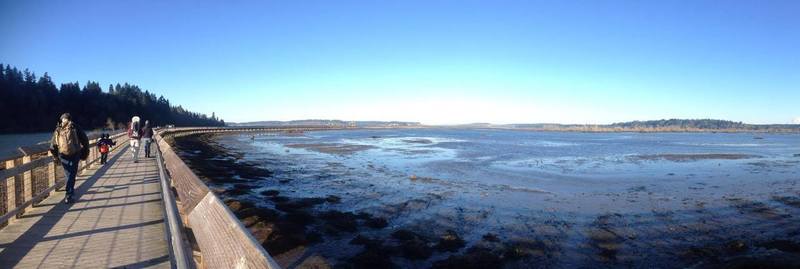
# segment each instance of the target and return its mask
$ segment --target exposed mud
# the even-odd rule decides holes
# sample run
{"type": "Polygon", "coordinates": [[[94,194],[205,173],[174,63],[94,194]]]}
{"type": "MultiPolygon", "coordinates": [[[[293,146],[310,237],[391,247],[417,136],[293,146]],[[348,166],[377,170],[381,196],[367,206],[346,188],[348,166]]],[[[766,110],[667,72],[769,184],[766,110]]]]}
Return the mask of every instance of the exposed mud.
{"type": "Polygon", "coordinates": [[[215,141],[211,135],[199,135],[185,138],[180,138],[175,141],[174,145],[179,156],[200,176],[207,180],[219,183],[240,183],[256,181],[270,177],[272,172],[261,167],[260,164],[248,161],[242,158],[243,154],[229,150],[215,141]]]}
{"type": "Polygon", "coordinates": [[[332,143],[315,143],[311,144],[290,144],[286,146],[290,148],[299,148],[318,152],[322,153],[337,154],[344,155],[351,154],[369,149],[374,148],[374,147],[367,145],[355,145],[332,143]]]}
{"type": "Polygon", "coordinates": [[[685,162],[703,160],[731,160],[748,159],[757,158],[761,157],[757,155],[728,153],[726,154],[663,154],[641,155],[636,155],[629,157],[633,159],[644,160],[664,160],[676,162],[685,162]]]}

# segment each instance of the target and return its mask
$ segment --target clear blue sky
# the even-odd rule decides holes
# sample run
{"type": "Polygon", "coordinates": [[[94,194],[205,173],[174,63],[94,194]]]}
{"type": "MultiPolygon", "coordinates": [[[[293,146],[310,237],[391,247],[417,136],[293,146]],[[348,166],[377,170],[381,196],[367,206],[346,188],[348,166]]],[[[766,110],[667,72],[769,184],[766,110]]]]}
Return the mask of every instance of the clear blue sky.
{"type": "Polygon", "coordinates": [[[66,81],[132,82],[198,112],[215,113],[228,121],[283,120],[313,118],[334,118],[350,120],[404,120],[430,123],[519,122],[603,123],[664,118],[716,118],[757,123],[789,123],[800,118],[800,1],[435,1],[204,1],[22,1],[0,0],[0,62],[41,73],[48,72],[60,83],[66,81]]]}

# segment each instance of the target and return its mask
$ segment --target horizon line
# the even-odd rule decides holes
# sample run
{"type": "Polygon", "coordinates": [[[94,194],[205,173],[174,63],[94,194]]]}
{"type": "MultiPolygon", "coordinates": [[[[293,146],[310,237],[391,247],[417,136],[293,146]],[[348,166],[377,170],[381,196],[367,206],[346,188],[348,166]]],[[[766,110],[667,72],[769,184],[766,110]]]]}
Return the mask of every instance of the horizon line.
{"type": "Polygon", "coordinates": [[[471,125],[477,125],[481,124],[490,125],[520,125],[524,124],[541,125],[595,125],[610,125],[624,123],[653,121],[670,120],[701,120],[726,121],[748,125],[800,125],[799,119],[793,119],[797,122],[779,123],[750,123],[742,121],[707,118],[668,118],[644,120],[638,120],[618,121],[607,123],[570,123],[548,122],[517,122],[507,123],[485,122],[446,123],[439,123],[433,124],[420,121],[392,120],[354,120],[332,119],[308,118],[306,119],[282,120],[265,120],[226,122],[226,125],[231,124],[243,124],[263,122],[281,122],[283,123],[295,121],[331,121],[354,122],[385,122],[414,123],[426,126],[448,126],[471,125]]]}

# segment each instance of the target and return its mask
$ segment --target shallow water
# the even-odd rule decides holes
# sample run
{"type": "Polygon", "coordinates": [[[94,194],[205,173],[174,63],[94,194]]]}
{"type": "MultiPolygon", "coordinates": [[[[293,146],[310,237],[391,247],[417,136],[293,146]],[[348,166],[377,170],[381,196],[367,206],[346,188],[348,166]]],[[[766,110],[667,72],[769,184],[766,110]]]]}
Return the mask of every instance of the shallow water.
{"type": "MultiPolygon", "coordinates": [[[[780,134],[646,133],[589,133],[529,132],[504,130],[412,129],[307,132],[302,135],[234,135],[217,137],[216,141],[227,150],[239,154],[237,161],[257,164],[273,173],[243,194],[231,196],[271,208],[274,204],[257,193],[267,190],[278,190],[284,196],[297,198],[339,196],[341,203],[317,205],[315,210],[333,210],[368,213],[388,220],[388,227],[381,229],[364,229],[348,235],[326,236],[322,242],[308,246],[307,252],[317,254],[333,265],[345,261],[360,251],[360,247],[347,243],[357,234],[384,239],[397,229],[409,229],[432,239],[453,230],[466,241],[466,246],[455,252],[436,251],[426,259],[392,258],[393,263],[402,267],[442,266],[442,261],[451,256],[469,256],[471,249],[497,247],[484,236],[495,233],[504,244],[523,246],[521,258],[503,260],[507,267],[551,266],[558,267],[603,266],[666,267],[700,266],[725,262],[721,257],[758,257],[775,250],[759,246],[783,237],[793,244],[800,244],[800,208],[792,203],[800,194],[800,136],[780,134]],[[748,247],[743,250],[730,250],[724,245],[739,240],[748,247]]],[[[230,183],[219,183],[218,188],[233,188],[230,183]]]]}
{"type": "MultiPolygon", "coordinates": [[[[40,133],[5,134],[0,134],[0,157],[19,154],[17,148],[49,143],[53,133],[51,132],[42,132],[40,133]]],[[[88,136],[98,135],[104,132],[102,131],[94,130],[86,132],[88,136]]]]}
{"type": "Polygon", "coordinates": [[[18,154],[17,148],[23,146],[29,146],[48,142],[52,135],[52,131],[48,133],[41,133],[19,134],[0,134],[0,157],[14,154],[18,154]]]}

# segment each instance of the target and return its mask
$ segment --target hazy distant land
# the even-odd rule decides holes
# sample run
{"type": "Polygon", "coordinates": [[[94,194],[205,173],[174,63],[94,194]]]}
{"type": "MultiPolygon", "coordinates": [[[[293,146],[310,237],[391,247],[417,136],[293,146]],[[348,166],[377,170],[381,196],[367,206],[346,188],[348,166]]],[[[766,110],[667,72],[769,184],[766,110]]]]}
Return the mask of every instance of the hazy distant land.
{"type": "Polygon", "coordinates": [[[260,121],[236,123],[228,123],[227,126],[324,126],[348,128],[349,127],[355,128],[378,127],[416,127],[425,126],[418,122],[385,121],[354,121],[334,120],[312,119],[308,119],[304,120],[278,121],[260,121]]]}
{"type": "Polygon", "coordinates": [[[348,128],[401,127],[429,127],[480,128],[515,129],[521,130],[540,131],[598,132],[758,132],[791,133],[800,132],[800,124],[750,124],[725,120],[703,119],[679,119],[639,121],[635,121],[607,124],[573,124],[539,123],[504,124],[478,123],[455,125],[427,125],[417,122],[385,121],[354,121],[332,120],[314,120],[272,121],[264,121],[237,123],[229,123],[228,126],[284,126],[299,125],[324,126],[348,128]]]}

